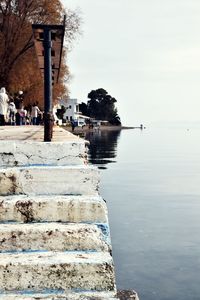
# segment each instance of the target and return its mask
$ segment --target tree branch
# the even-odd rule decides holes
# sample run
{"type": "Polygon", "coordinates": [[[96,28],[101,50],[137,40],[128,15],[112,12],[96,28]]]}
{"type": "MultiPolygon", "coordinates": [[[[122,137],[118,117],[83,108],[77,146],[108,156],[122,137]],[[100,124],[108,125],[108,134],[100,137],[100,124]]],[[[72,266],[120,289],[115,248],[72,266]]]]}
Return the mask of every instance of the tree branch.
{"type": "Polygon", "coordinates": [[[32,40],[33,39],[33,35],[31,35],[31,36],[26,44],[18,53],[13,59],[10,64],[10,68],[12,68],[12,67],[17,60],[27,51],[31,48],[33,47],[34,43],[32,40]]]}

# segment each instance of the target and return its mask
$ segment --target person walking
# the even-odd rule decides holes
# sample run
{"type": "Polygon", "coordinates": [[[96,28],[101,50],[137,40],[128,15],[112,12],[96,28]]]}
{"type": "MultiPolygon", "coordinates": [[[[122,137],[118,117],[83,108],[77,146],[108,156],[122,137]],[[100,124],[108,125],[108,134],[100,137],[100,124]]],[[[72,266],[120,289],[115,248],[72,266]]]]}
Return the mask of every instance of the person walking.
{"type": "Polygon", "coordinates": [[[15,94],[14,102],[16,107],[17,112],[16,113],[16,125],[20,126],[21,124],[22,126],[22,122],[21,111],[23,107],[23,91],[19,91],[19,92],[15,94]]]}
{"type": "Polygon", "coordinates": [[[11,125],[15,125],[15,119],[16,109],[15,104],[13,99],[11,99],[8,107],[9,117],[10,126],[11,125]]]}
{"type": "Polygon", "coordinates": [[[39,114],[41,113],[39,108],[38,107],[36,102],[32,107],[31,113],[32,125],[37,125],[37,119],[39,114]]]}
{"type": "Polygon", "coordinates": [[[8,111],[8,104],[9,100],[8,96],[6,92],[6,90],[3,86],[0,91],[0,126],[4,126],[5,125],[5,121],[8,111]]]}
{"type": "Polygon", "coordinates": [[[71,122],[72,132],[74,132],[75,126],[75,122],[72,118],[71,122]]]}

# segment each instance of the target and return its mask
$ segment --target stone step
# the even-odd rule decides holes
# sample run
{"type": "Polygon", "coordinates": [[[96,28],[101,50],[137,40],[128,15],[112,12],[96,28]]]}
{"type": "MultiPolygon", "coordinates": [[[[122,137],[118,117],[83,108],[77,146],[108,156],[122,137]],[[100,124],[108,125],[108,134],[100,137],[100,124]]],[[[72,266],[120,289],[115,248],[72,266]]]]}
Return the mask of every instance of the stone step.
{"type": "Polygon", "coordinates": [[[3,300],[40,300],[44,299],[49,300],[139,300],[139,298],[137,294],[134,290],[129,291],[125,290],[121,291],[117,291],[117,296],[115,292],[75,292],[67,291],[63,292],[59,291],[55,292],[49,292],[47,291],[44,293],[37,294],[33,292],[29,293],[23,291],[14,293],[0,293],[0,298],[3,300]]]}
{"type": "Polygon", "coordinates": [[[49,223],[37,223],[33,224],[0,224],[0,252],[27,251],[45,250],[48,251],[73,251],[77,250],[82,251],[110,251],[111,247],[106,239],[108,237],[104,235],[102,231],[97,225],[87,224],[71,224],[49,223]]]}
{"type": "Polygon", "coordinates": [[[71,222],[76,223],[76,222],[99,223],[108,223],[108,218],[107,207],[103,199],[99,196],[64,196],[60,195],[54,196],[33,196],[17,195],[15,196],[0,196],[0,222],[67,222],[71,222]]]}
{"type": "Polygon", "coordinates": [[[50,165],[54,166],[65,165],[80,165],[86,163],[86,152],[85,141],[81,139],[76,139],[78,140],[63,142],[56,142],[46,143],[34,141],[0,141],[0,167],[4,166],[8,167],[19,166],[44,165],[50,165]]]}
{"type": "MultiPolygon", "coordinates": [[[[66,292],[49,293],[47,292],[42,294],[28,293],[22,292],[21,294],[17,293],[13,294],[0,294],[0,298],[3,300],[40,300],[44,299],[49,300],[104,300],[102,299],[109,300],[113,300],[120,299],[115,296],[116,292],[78,292],[80,293],[66,292]]],[[[131,298],[132,300],[136,300],[136,298],[131,298]]]]}
{"type": "Polygon", "coordinates": [[[0,169],[0,195],[26,194],[29,195],[59,195],[57,194],[66,195],[66,194],[73,195],[98,195],[99,173],[96,167],[88,166],[62,166],[56,167],[50,166],[46,167],[38,166],[31,166],[29,167],[22,167],[14,168],[0,169]]]}
{"type": "Polygon", "coordinates": [[[20,291],[24,290],[38,292],[49,289],[52,290],[69,290],[76,289],[88,291],[115,291],[115,278],[112,258],[109,253],[105,252],[40,252],[36,253],[26,253],[14,254],[0,253],[0,292],[11,292],[16,290],[20,291]]]}

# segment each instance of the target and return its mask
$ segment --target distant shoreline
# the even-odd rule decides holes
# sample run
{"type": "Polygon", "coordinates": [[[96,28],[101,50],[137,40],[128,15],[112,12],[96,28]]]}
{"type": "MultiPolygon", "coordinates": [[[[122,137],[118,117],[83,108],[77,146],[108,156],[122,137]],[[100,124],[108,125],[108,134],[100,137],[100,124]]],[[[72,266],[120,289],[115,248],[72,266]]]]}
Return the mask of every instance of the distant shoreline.
{"type": "MultiPolygon", "coordinates": [[[[88,126],[84,126],[83,128],[81,127],[75,127],[74,131],[73,132],[73,133],[77,134],[75,133],[91,132],[98,131],[98,130],[103,131],[112,131],[127,130],[134,129],[138,127],[122,126],[101,126],[97,129],[93,128],[93,129],[90,128],[89,130],[88,126]]],[[[68,130],[70,132],[72,132],[72,129],[71,126],[62,126],[62,128],[68,130]]]]}

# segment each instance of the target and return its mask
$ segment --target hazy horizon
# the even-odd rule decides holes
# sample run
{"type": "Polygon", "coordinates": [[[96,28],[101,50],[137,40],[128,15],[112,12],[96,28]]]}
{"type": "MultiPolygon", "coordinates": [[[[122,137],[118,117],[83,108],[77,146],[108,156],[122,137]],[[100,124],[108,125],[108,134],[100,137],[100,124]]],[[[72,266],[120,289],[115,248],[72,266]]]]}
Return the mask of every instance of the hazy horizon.
{"type": "Polygon", "coordinates": [[[133,125],[169,122],[183,122],[200,121],[199,113],[200,107],[200,91],[199,87],[200,75],[200,36],[199,32],[200,22],[200,3],[196,0],[170,0],[166,1],[156,0],[149,1],[145,0],[138,1],[126,0],[104,0],[100,1],[94,0],[62,0],[63,4],[70,9],[80,8],[83,21],[82,29],[83,34],[75,43],[72,51],[68,56],[68,62],[73,78],[70,85],[71,97],[76,98],[80,101],[87,102],[87,95],[92,89],[103,88],[116,98],[118,111],[124,125],[133,125]]]}

